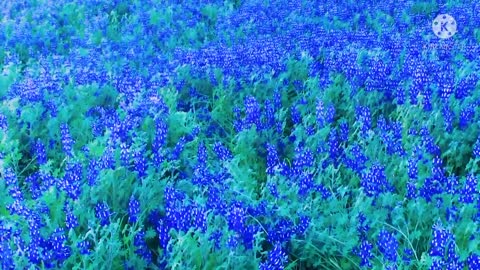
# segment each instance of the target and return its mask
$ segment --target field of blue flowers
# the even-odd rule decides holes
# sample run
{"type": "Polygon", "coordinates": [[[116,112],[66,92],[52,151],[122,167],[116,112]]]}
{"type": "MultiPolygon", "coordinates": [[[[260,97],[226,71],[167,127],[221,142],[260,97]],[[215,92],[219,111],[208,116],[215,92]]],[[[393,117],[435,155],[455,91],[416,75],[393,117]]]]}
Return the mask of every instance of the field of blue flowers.
{"type": "Polygon", "coordinates": [[[270,269],[444,269],[451,270],[480,269],[480,5],[479,0],[385,0],[381,1],[229,0],[196,1],[114,0],[0,0],[0,269],[270,269]],[[432,20],[439,14],[451,14],[459,27],[451,38],[441,39],[432,30],[432,20]]]}

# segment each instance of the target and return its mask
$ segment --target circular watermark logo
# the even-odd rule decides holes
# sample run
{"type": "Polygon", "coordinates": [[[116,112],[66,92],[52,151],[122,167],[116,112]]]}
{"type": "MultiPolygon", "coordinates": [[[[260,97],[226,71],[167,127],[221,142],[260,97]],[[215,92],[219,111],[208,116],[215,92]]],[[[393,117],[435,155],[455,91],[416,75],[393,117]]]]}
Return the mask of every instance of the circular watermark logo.
{"type": "Polygon", "coordinates": [[[457,31],[457,24],[455,20],[451,15],[447,14],[440,14],[433,20],[432,25],[432,29],[435,35],[440,38],[445,39],[452,37],[457,31]]]}

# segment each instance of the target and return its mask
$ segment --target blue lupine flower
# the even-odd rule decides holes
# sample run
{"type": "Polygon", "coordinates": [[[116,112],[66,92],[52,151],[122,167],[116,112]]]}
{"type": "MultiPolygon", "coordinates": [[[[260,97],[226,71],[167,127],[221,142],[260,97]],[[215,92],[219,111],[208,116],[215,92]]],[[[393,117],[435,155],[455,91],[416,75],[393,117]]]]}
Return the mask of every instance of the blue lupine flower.
{"type": "Polygon", "coordinates": [[[417,198],[418,194],[417,188],[415,182],[411,181],[408,181],[407,184],[406,191],[407,191],[405,196],[409,199],[413,199],[417,198]]]}
{"type": "Polygon", "coordinates": [[[469,269],[480,269],[480,255],[474,253],[470,255],[467,260],[467,264],[469,269]]]}
{"type": "Polygon", "coordinates": [[[262,270],[280,270],[284,269],[284,266],[287,261],[288,257],[286,253],[282,248],[283,247],[279,244],[275,244],[273,249],[269,252],[268,257],[266,261],[261,263],[259,267],[262,270]]]}
{"type": "Polygon", "coordinates": [[[379,249],[387,260],[392,262],[396,262],[397,258],[397,250],[399,245],[398,241],[393,234],[385,230],[382,230],[378,236],[377,244],[379,249]]]}
{"type": "Polygon", "coordinates": [[[322,197],[324,200],[328,199],[332,196],[332,192],[328,188],[321,184],[320,184],[316,186],[315,191],[320,193],[322,197]]]}
{"type": "Polygon", "coordinates": [[[229,212],[228,219],[228,223],[229,229],[230,229],[239,233],[241,233],[244,229],[245,225],[246,213],[246,209],[244,209],[239,203],[235,203],[237,204],[232,205],[229,212]]]}
{"type": "Polygon", "coordinates": [[[1,269],[11,270],[15,269],[14,257],[14,253],[10,246],[9,242],[12,237],[12,229],[7,227],[8,226],[4,225],[2,221],[0,221],[0,265],[1,269]]]}
{"type": "Polygon", "coordinates": [[[197,156],[197,162],[200,164],[206,164],[208,157],[207,149],[204,143],[202,142],[198,145],[197,156]]]}
{"type": "Polygon", "coordinates": [[[191,222],[192,206],[185,206],[183,207],[178,212],[178,216],[177,214],[178,220],[178,224],[175,228],[180,231],[186,232],[187,231],[191,228],[192,220],[191,222]]]}
{"type": "Polygon", "coordinates": [[[266,145],[267,151],[267,168],[266,170],[267,174],[272,175],[274,174],[275,170],[279,164],[280,162],[279,155],[278,157],[278,152],[275,146],[269,143],[266,145]]]}
{"type": "Polygon", "coordinates": [[[129,202],[128,207],[129,217],[129,221],[130,223],[134,223],[137,222],[138,218],[138,214],[140,213],[140,204],[138,200],[132,195],[129,202]]]}
{"type": "Polygon", "coordinates": [[[407,172],[410,179],[417,179],[418,175],[418,171],[417,160],[414,158],[410,158],[408,161],[408,163],[407,172]]]}
{"type": "Polygon", "coordinates": [[[19,186],[14,186],[10,188],[8,193],[9,193],[12,198],[16,200],[22,201],[24,200],[24,196],[22,191],[19,186]]]}
{"type": "Polygon", "coordinates": [[[270,242],[276,242],[281,243],[288,242],[291,238],[295,232],[295,227],[294,223],[290,220],[286,218],[282,218],[268,230],[268,237],[267,237],[270,242]]]}
{"type": "Polygon", "coordinates": [[[443,257],[445,256],[445,252],[447,243],[451,238],[451,234],[446,230],[442,228],[437,225],[435,225],[433,229],[433,237],[431,241],[430,252],[429,251],[430,256],[443,257]]]}
{"type": "Polygon", "coordinates": [[[430,266],[429,270],[443,270],[445,265],[445,262],[441,259],[437,258],[436,257],[433,261],[432,265],[430,266]]]}
{"type": "Polygon", "coordinates": [[[323,127],[326,123],[325,109],[323,101],[319,100],[317,101],[316,110],[316,121],[319,128],[323,128],[323,127]]]}
{"type": "Polygon", "coordinates": [[[442,83],[439,88],[439,96],[444,99],[448,99],[450,95],[454,92],[454,88],[452,84],[450,83],[442,83]]]}
{"type": "Polygon", "coordinates": [[[291,107],[291,116],[292,122],[296,125],[301,124],[302,122],[302,118],[301,113],[297,107],[295,105],[291,107]]]}
{"type": "Polygon", "coordinates": [[[8,128],[8,121],[7,117],[3,114],[0,113],[0,129],[3,130],[7,130],[8,128]]]}
{"type": "Polygon", "coordinates": [[[445,269],[448,270],[463,270],[465,265],[464,263],[457,260],[458,261],[454,261],[450,262],[447,264],[445,269]]]}
{"type": "MultiPolygon", "coordinates": [[[[51,180],[47,178],[43,173],[36,172],[31,175],[27,176],[25,179],[25,183],[28,183],[30,187],[30,192],[32,199],[37,199],[42,196],[43,192],[47,190],[49,186],[53,185],[54,183],[48,181],[51,180]]],[[[13,190],[10,191],[12,198],[21,200],[22,197],[18,196],[19,191],[16,191],[16,196],[12,195],[13,190]]]]}
{"type": "Polygon", "coordinates": [[[66,155],[71,156],[72,154],[73,146],[75,143],[74,139],[71,137],[69,128],[68,124],[65,123],[60,126],[61,135],[62,139],[63,150],[66,155]]]}
{"type": "Polygon", "coordinates": [[[460,201],[464,203],[473,203],[475,199],[478,195],[479,194],[479,190],[477,189],[478,181],[476,177],[472,174],[468,174],[470,175],[467,175],[464,188],[461,192],[461,194],[460,201]]]}
{"type": "Polygon", "coordinates": [[[167,225],[164,220],[159,220],[158,224],[156,228],[158,234],[160,246],[165,252],[167,248],[170,238],[169,232],[170,228],[167,225]]]}
{"type": "Polygon", "coordinates": [[[83,177],[83,170],[80,163],[68,163],[67,166],[64,177],[63,177],[61,182],[59,184],[60,189],[61,189],[67,193],[70,197],[71,198],[75,200],[79,198],[81,192],[80,187],[81,189],[81,181],[83,177]]]}
{"type": "Polygon", "coordinates": [[[435,144],[435,140],[426,127],[422,127],[420,133],[420,134],[422,137],[422,141],[425,148],[428,153],[436,156],[440,156],[440,150],[439,146],[435,144]]]}
{"type": "Polygon", "coordinates": [[[336,110],[333,104],[331,104],[327,107],[325,115],[325,119],[329,124],[334,122],[336,114],[336,110]]]}
{"type": "Polygon", "coordinates": [[[18,93],[21,98],[22,103],[25,104],[41,101],[43,96],[43,92],[40,88],[36,81],[32,78],[26,78],[23,82],[19,84],[16,88],[18,88],[18,93]]]}
{"type": "Polygon", "coordinates": [[[293,163],[294,170],[300,170],[306,167],[312,167],[314,164],[314,158],[313,153],[310,149],[301,147],[297,147],[295,150],[295,155],[293,163]]]}
{"type": "Polygon", "coordinates": [[[453,269],[451,270],[458,269],[463,269],[464,264],[460,260],[460,256],[457,254],[456,249],[455,237],[456,236],[452,235],[447,245],[447,256],[446,260],[447,264],[447,269],[453,269]]]}
{"type": "Polygon", "coordinates": [[[401,105],[405,104],[406,100],[406,97],[405,92],[401,85],[398,85],[395,89],[395,96],[396,104],[401,105]]]}
{"type": "Polygon", "coordinates": [[[0,242],[0,265],[2,269],[9,270],[15,270],[14,254],[10,246],[6,243],[2,242],[1,244],[0,242]]]}
{"type": "Polygon", "coordinates": [[[99,174],[99,166],[97,160],[92,159],[91,161],[90,159],[87,169],[87,182],[89,186],[94,186],[97,180],[97,178],[99,174]]]}
{"type": "Polygon", "coordinates": [[[252,249],[254,246],[255,239],[255,235],[260,231],[260,229],[258,225],[250,225],[246,226],[242,233],[243,244],[246,249],[252,249]]]}
{"type": "Polygon", "coordinates": [[[447,181],[446,180],[445,172],[443,166],[443,162],[441,158],[437,156],[433,158],[432,163],[432,174],[433,178],[441,184],[442,184],[447,181]]]}
{"type": "Polygon", "coordinates": [[[365,165],[368,160],[368,158],[362,151],[362,149],[360,145],[356,144],[354,144],[350,150],[350,153],[349,153],[351,157],[347,157],[345,162],[347,166],[357,173],[360,174],[363,169],[365,169],[366,165],[365,165]]]}
{"type": "Polygon", "coordinates": [[[370,230],[370,227],[366,221],[367,221],[367,217],[362,213],[361,212],[358,216],[358,222],[357,231],[359,234],[361,239],[366,239],[368,231],[370,230]]]}
{"type": "Polygon", "coordinates": [[[244,122],[241,116],[241,109],[237,107],[235,107],[233,108],[234,120],[234,127],[236,132],[239,132],[243,130],[244,126],[244,122]]]}
{"type": "Polygon", "coordinates": [[[402,258],[402,260],[406,265],[410,265],[411,262],[414,256],[414,254],[413,250],[409,248],[405,248],[404,251],[402,258]]]}
{"type": "Polygon", "coordinates": [[[139,178],[142,178],[146,176],[148,174],[146,173],[147,167],[147,159],[144,157],[143,152],[145,151],[140,150],[133,152],[133,155],[135,170],[137,173],[139,178]]]}
{"type": "Polygon", "coordinates": [[[38,164],[42,165],[46,163],[47,161],[47,155],[45,146],[42,142],[41,140],[37,139],[34,145],[34,150],[37,157],[37,160],[38,164]]]}
{"type": "Polygon", "coordinates": [[[190,212],[191,212],[192,224],[193,227],[202,231],[203,232],[205,232],[207,228],[207,215],[206,210],[199,207],[193,207],[190,212]]]}
{"type": "Polygon", "coordinates": [[[424,182],[422,187],[419,190],[419,195],[429,202],[431,201],[433,196],[441,193],[442,191],[440,184],[436,179],[431,177],[427,177],[424,182]]]}
{"type": "Polygon", "coordinates": [[[423,85],[420,84],[414,81],[413,85],[410,88],[409,94],[409,98],[410,104],[415,105],[416,105],[418,100],[417,98],[420,93],[423,89],[423,85]]]}
{"type": "Polygon", "coordinates": [[[222,238],[223,235],[222,232],[217,230],[218,231],[214,231],[209,238],[209,241],[213,241],[215,249],[219,249],[221,246],[220,247],[220,242],[222,238]]]}
{"type": "Polygon", "coordinates": [[[66,244],[67,238],[66,236],[63,228],[56,228],[52,235],[50,237],[48,245],[49,245],[50,249],[52,252],[53,258],[55,258],[60,263],[69,258],[71,254],[71,248],[66,244]]]}
{"type": "Polygon", "coordinates": [[[356,121],[360,124],[361,130],[363,135],[365,135],[367,131],[371,129],[371,112],[369,108],[364,106],[357,106],[356,111],[356,121]]]}
{"type": "Polygon", "coordinates": [[[14,215],[16,214],[20,216],[27,216],[31,214],[31,211],[25,206],[23,201],[20,199],[16,199],[10,204],[6,206],[7,209],[10,213],[10,215],[14,215]]]}
{"type": "Polygon", "coordinates": [[[304,196],[314,189],[315,185],[314,179],[312,174],[304,174],[300,176],[299,181],[299,195],[304,196]]]}
{"type": "Polygon", "coordinates": [[[279,192],[277,186],[274,182],[267,182],[267,184],[266,185],[271,195],[275,197],[276,198],[280,197],[279,196],[279,192]]]}
{"type": "Polygon", "coordinates": [[[470,123],[474,118],[475,114],[475,107],[473,104],[469,104],[466,108],[464,108],[460,111],[459,122],[459,127],[462,129],[466,129],[470,123]]]}
{"type": "Polygon", "coordinates": [[[479,159],[480,159],[480,136],[475,143],[473,147],[473,157],[479,159]]]}
{"type": "Polygon", "coordinates": [[[223,143],[217,142],[213,145],[213,149],[220,161],[225,161],[229,160],[234,157],[233,156],[230,150],[226,147],[221,144],[223,143]]]}
{"type": "Polygon", "coordinates": [[[473,76],[467,76],[467,77],[461,80],[457,86],[455,90],[455,97],[458,99],[463,99],[467,97],[471,94],[472,90],[474,90],[476,82],[477,79],[473,76]]]}
{"type": "Polygon", "coordinates": [[[305,215],[300,215],[298,223],[295,228],[295,230],[296,234],[300,236],[304,236],[309,226],[310,226],[311,218],[305,215]]]}
{"type": "Polygon", "coordinates": [[[129,148],[126,143],[122,142],[120,145],[120,156],[121,164],[128,167],[130,163],[131,153],[129,148]]]}
{"type": "Polygon", "coordinates": [[[185,145],[187,141],[186,142],[186,137],[181,137],[176,144],[174,148],[171,152],[170,160],[178,160],[180,156],[180,155],[184,149],[185,145]]]}
{"type": "Polygon", "coordinates": [[[85,240],[82,241],[81,241],[77,244],[77,248],[78,248],[81,255],[89,255],[90,253],[90,246],[91,246],[89,241],[85,240]]]}
{"type": "Polygon", "coordinates": [[[422,106],[423,104],[423,109],[425,112],[429,112],[432,111],[433,107],[432,102],[433,91],[431,87],[428,86],[424,88],[421,93],[423,95],[422,106]]]}
{"type": "Polygon", "coordinates": [[[343,150],[340,145],[340,143],[338,139],[338,135],[336,129],[332,129],[329,136],[328,141],[330,158],[332,159],[335,165],[337,165],[340,158],[343,154],[343,150]]]}
{"type": "Polygon", "coordinates": [[[40,229],[44,226],[43,225],[37,215],[33,215],[28,219],[29,231],[30,240],[29,247],[29,251],[31,252],[28,257],[32,260],[38,260],[40,255],[38,252],[39,248],[42,246],[45,241],[40,233],[40,229]]]}
{"type": "Polygon", "coordinates": [[[348,141],[349,131],[349,127],[348,122],[341,122],[340,125],[339,132],[339,136],[340,140],[344,142],[348,141]]]}
{"type": "Polygon", "coordinates": [[[134,237],[134,245],[136,248],[135,253],[142,257],[147,263],[151,263],[153,258],[152,254],[147,245],[145,238],[145,232],[143,231],[138,232],[134,237]]]}
{"type": "Polygon", "coordinates": [[[113,146],[109,145],[110,146],[107,146],[102,156],[98,162],[99,168],[102,169],[114,169],[115,167],[115,150],[113,146]]]}
{"type": "Polygon", "coordinates": [[[373,248],[373,246],[369,241],[365,240],[363,240],[358,247],[355,248],[354,253],[361,259],[360,266],[363,267],[372,267],[371,260],[374,256],[372,252],[373,248]]]}
{"type": "Polygon", "coordinates": [[[385,174],[384,167],[378,164],[374,164],[367,172],[363,173],[360,184],[367,196],[371,196],[375,197],[381,193],[391,189],[385,174]]]}
{"type": "Polygon", "coordinates": [[[255,97],[251,96],[247,96],[249,97],[246,97],[244,102],[245,110],[245,124],[249,127],[254,124],[256,125],[259,130],[261,127],[260,116],[261,118],[261,110],[260,105],[255,97]]]}
{"type": "Polygon", "coordinates": [[[212,187],[208,189],[207,209],[214,209],[216,213],[222,214],[226,214],[227,212],[227,208],[228,208],[227,204],[221,197],[222,192],[217,188],[213,187],[212,187]]]}
{"type": "Polygon", "coordinates": [[[110,224],[110,214],[111,216],[110,210],[108,206],[105,202],[99,202],[101,203],[97,203],[95,207],[95,216],[100,220],[100,224],[103,226],[110,224]]]}
{"type": "Polygon", "coordinates": [[[265,102],[264,109],[265,107],[265,122],[266,120],[265,127],[268,128],[273,128],[275,125],[275,114],[276,110],[273,103],[270,99],[266,99],[265,102]]]}
{"type": "Polygon", "coordinates": [[[227,247],[232,250],[238,247],[239,244],[238,237],[237,235],[230,235],[227,240],[227,247]]]}
{"type": "Polygon", "coordinates": [[[6,168],[3,174],[3,177],[7,186],[14,186],[18,185],[18,180],[16,175],[13,169],[9,167],[7,168],[6,168]]]}
{"type": "Polygon", "coordinates": [[[155,135],[156,134],[152,144],[152,149],[154,153],[156,153],[161,150],[162,147],[165,146],[167,141],[168,127],[165,122],[162,121],[158,119],[155,122],[156,131],[155,135]]]}
{"type": "Polygon", "coordinates": [[[66,228],[68,229],[72,229],[78,226],[79,224],[78,219],[74,214],[72,211],[70,206],[65,206],[65,210],[64,208],[65,214],[65,220],[66,228]]]}

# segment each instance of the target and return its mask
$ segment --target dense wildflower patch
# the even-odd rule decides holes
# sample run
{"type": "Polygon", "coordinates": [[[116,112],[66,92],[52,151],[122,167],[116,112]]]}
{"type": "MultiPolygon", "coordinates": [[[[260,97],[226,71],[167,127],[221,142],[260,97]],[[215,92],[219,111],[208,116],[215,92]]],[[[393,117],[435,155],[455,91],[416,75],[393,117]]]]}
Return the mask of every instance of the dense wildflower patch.
{"type": "Polygon", "coordinates": [[[0,62],[0,269],[480,269],[480,112],[479,55],[480,49],[480,3],[476,1],[264,1],[127,1],[87,0],[79,1],[1,1],[0,62]],[[443,13],[451,14],[458,22],[457,34],[448,39],[440,39],[429,29],[434,18],[443,13]]]}

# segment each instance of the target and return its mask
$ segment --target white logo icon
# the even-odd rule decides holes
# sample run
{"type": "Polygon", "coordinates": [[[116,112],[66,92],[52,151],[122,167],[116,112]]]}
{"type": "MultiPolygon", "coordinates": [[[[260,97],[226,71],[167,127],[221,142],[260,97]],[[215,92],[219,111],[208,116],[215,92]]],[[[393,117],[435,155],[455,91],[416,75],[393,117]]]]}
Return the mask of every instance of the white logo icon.
{"type": "Polygon", "coordinates": [[[434,20],[432,24],[432,29],[435,35],[440,38],[445,39],[452,37],[457,31],[457,24],[455,20],[451,15],[447,14],[439,14],[434,20]]]}

